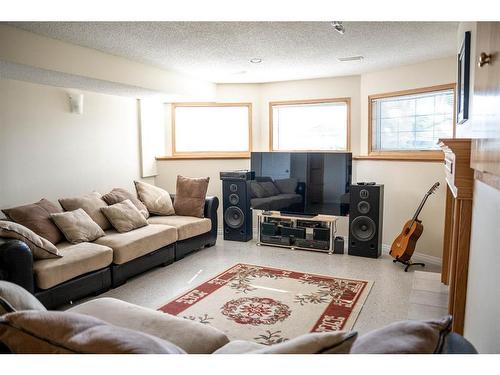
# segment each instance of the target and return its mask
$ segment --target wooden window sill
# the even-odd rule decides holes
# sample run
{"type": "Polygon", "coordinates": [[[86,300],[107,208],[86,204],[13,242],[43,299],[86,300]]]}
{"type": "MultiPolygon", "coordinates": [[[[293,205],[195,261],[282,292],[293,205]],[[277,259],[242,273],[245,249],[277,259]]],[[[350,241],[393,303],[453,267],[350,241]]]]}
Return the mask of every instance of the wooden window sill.
{"type": "Polygon", "coordinates": [[[435,153],[431,152],[429,153],[421,153],[423,154],[415,153],[407,153],[409,154],[401,153],[383,153],[377,154],[373,153],[368,155],[353,156],[353,160],[374,160],[397,161],[403,161],[426,162],[444,162],[444,153],[440,152],[435,153]]]}
{"type": "Polygon", "coordinates": [[[155,160],[199,160],[222,159],[250,159],[250,153],[242,153],[240,154],[212,154],[214,155],[206,154],[201,154],[197,155],[195,154],[183,155],[161,156],[157,156],[155,160]]]}

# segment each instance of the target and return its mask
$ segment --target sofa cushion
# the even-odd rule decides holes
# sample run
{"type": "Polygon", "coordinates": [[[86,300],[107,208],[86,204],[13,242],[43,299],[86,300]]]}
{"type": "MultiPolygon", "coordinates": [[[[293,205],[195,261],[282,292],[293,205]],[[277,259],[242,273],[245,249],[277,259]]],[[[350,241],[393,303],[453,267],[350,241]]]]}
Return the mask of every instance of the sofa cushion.
{"type": "Polygon", "coordinates": [[[119,203],[114,204],[110,206],[101,208],[101,210],[105,215],[112,225],[117,231],[121,233],[130,231],[144,226],[148,224],[145,217],[141,213],[133,203],[128,199],[127,199],[119,203]]]}
{"type": "Polygon", "coordinates": [[[171,215],[175,214],[174,207],[169,193],[165,190],[150,184],[145,183],[140,181],[134,181],[138,197],[144,203],[148,210],[151,214],[162,215],[171,215]]]}
{"type": "Polygon", "coordinates": [[[356,332],[339,331],[337,332],[317,332],[305,334],[280,343],[268,346],[239,340],[233,341],[218,350],[213,354],[348,354],[357,336],[356,332]]]}
{"type": "Polygon", "coordinates": [[[215,351],[213,354],[247,354],[252,352],[258,350],[265,348],[267,346],[252,341],[240,340],[233,340],[228,343],[215,351]]]}
{"type": "Polygon", "coordinates": [[[142,307],[119,300],[111,298],[99,298],[84,303],[74,307],[68,311],[93,316],[104,321],[117,326],[125,327],[153,335],[177,345],[188,353],[205,354],[211,353],[228,343],[228,339],[224,333],[213,327],[158,311],[142,307]]]}
{"type": "Polygon", "coordinates": [[[210,219],[206,218],[201,218],[186,216],[179,216],[176,215],[172,216],[153,216],[148,219],[149,224],[158,224],[167,225],[173,227],[177,229],[178,240],[182,240],[194,237],[201,234],[209,232],[212,224],[210,219]]]}
{"type": "Polygon", "coordinates": [[[113,249],[113,263],[118,264],[122,264],[152,252],[177,241],[177,231],[175,227],[164,225],[155,225],[151,224],[125,233],[120,233],[113,230],[107,231],[105,236],[98,239],[95,242],[102,245],[107,246],[113,249]]]}
{"type": "Polygon", "coordinates": [[[100,210],[101,207],[106,207],[107,205],[105,201],[102,198],[101,194],[97,192],[93,192],[79,197],[69,198],[63,198],[59,199],[59,202],[66,211],[73,211],[79,208],[81,208],[104,230],[111,228],[111,225],[104,215],[100,210]]]}
{"type": "Polygon", "coordinates": [[[425,321],[421,321],[407,320],[393,323],[384,327],[370,332],[358,338],[352,348],[351,353],[356,354],[427,354],[440,353],[446,337],[450,333],[452,319],[450,315],[440,319],[425,321]]]}
{"type": "Polygon", "coordinates": [[[57,258],[61,257],[56,246],[46,239],[38,235],[23,225],[9,221],[0,220],[0,237],[15,239],[22,241],[29,247],[33,255],[34,259],[44,259],[57,258]]]}
{"type": "Polygon", "coordinates": [[[19,285],[9,282],[0,280],[0,316],[8,312],[28,310],[33,310],[46,311],[46,308],[30,293],[19,285]]]}
{"type": "Polygon", "coordinates": [[[59,251],[64,257],[56,259],[47,259],[35,261],[34,266],[35,281],[38,287],[42,289],[47,289],[81,275],[107,267],[111,264],[113,257],[113,252],[111,248],[93,243],[86,242],[77,244],[71,244],[67,242],[62,242],[57,245],[59,251]]]}
{"type": "Polygon", "coordinates": [[[144,204],[135,196],[131,193],[125,189],[121,188],[115,188],[108,193],[102,196],[102,199],[109,205],[111,205],[122,202],[128,198],[137,208],[146,219],[149,217],[149,212],[144,204]]]}
{"type": "Polygon", "coordinates": [[[51,216],[53,220],[63,233],[68,242],[75,244],[85,242],[91,242],[100,237],[104,236],[104,232],[98,224],[92,220],[92,218],[82,209],[80,208],[73,211],[53,214],[51,216]]]}
{"type": "Polygon", "coordinates": [[[39,202],[27,205],[2,210],[5,215],[15,222],[21,224],[52,243],[52,244],[56,244],[64,239],[62,234],[50,218],[50,214],[62,212],[62,210],[55,204],[45,199],[39,200],[39,202]]]}
{"type": "Polygon", "coordinates": [[[204,217],[204,205],[209,182],[209,177],[203,178],[190,178],[179,175],[177,176],[176,193],[174,203],[174,209],[176,215],[197,217],[202,218],[204,217]]]}
{"type": "Polygon", "coordinates": [[[13,353],[26,354],[180,354],[185,353],[180,348],[157,337],[122,327],[113,326],[93,317],[74,313],[54,311],[24,311],[7,314],[0,318],[0,341],[8,347],[13,353]]]}

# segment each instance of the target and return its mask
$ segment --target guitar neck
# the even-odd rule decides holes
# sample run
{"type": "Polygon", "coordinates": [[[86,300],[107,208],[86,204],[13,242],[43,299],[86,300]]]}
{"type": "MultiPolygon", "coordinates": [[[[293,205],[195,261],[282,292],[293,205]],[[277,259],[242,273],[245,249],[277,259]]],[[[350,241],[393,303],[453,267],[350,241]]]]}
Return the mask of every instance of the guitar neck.
{"type": "Polygon", "coordinates": [[[417,219],[418,221],[418,217],[426,202],[426,199],[427,201],[429,195],[427,194],[426,194],[418,207],[412,219],[412,225],[417,219]]]}

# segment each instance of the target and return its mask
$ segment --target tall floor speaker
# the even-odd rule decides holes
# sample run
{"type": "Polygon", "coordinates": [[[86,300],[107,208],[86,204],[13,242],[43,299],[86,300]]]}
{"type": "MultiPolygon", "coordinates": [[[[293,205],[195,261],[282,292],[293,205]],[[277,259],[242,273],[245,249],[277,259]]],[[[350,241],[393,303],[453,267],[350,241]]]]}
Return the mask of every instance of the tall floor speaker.
{"type": "Polygon", "coordinates": [[[383,211],[383,185],[372,184],[372,185],[365,184],[363,185],[350,185],[349,234],[348,254],[358,256],[377,258],[381,255],[382,245],[383,211]]]}
{"type": "Polygon", "coordinates": [[[223,236],[224,240],[245,242],[252,239],[252,213],[250,207],[249,180],[255,175],[250,172],[243,172],[239,173],[231,172],[221,172],[220,175],[222,181],[223,195],[223,236]]]}

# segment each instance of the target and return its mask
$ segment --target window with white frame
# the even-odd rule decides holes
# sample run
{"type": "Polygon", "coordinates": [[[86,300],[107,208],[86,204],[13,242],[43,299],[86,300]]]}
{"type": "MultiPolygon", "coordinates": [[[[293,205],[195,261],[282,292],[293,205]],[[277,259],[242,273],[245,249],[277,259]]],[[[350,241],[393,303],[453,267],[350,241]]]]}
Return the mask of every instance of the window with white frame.
{"type": "Polygon", "coordinates": [[[251,115],[252,111],[250,103],[195,103],[191,104],[174,103],[172,109],[173,156],[230,157],[248,157],[250,152],[251,138],[251,115]]]}
{"type": "Polygon", "coordinates": [[[333,99],[279,102],[270,102],[270,149],[274,151],[298,151],[302,150],[317,151],[344,151],[349,150],[349,141],[350,99],[345,97],[340,99],[333,99]]]}
{"type": "Polygon", "coordinates": [[[418,89],[400,94],[396,93],[370,96],[369,100],[370,110],[370,125],[371,137],[370,152],[375,153],[405,152],[435,151],[439,150],[438,138],[454,138],[454,85],[446,85],[435,88],[418,89]]]}

